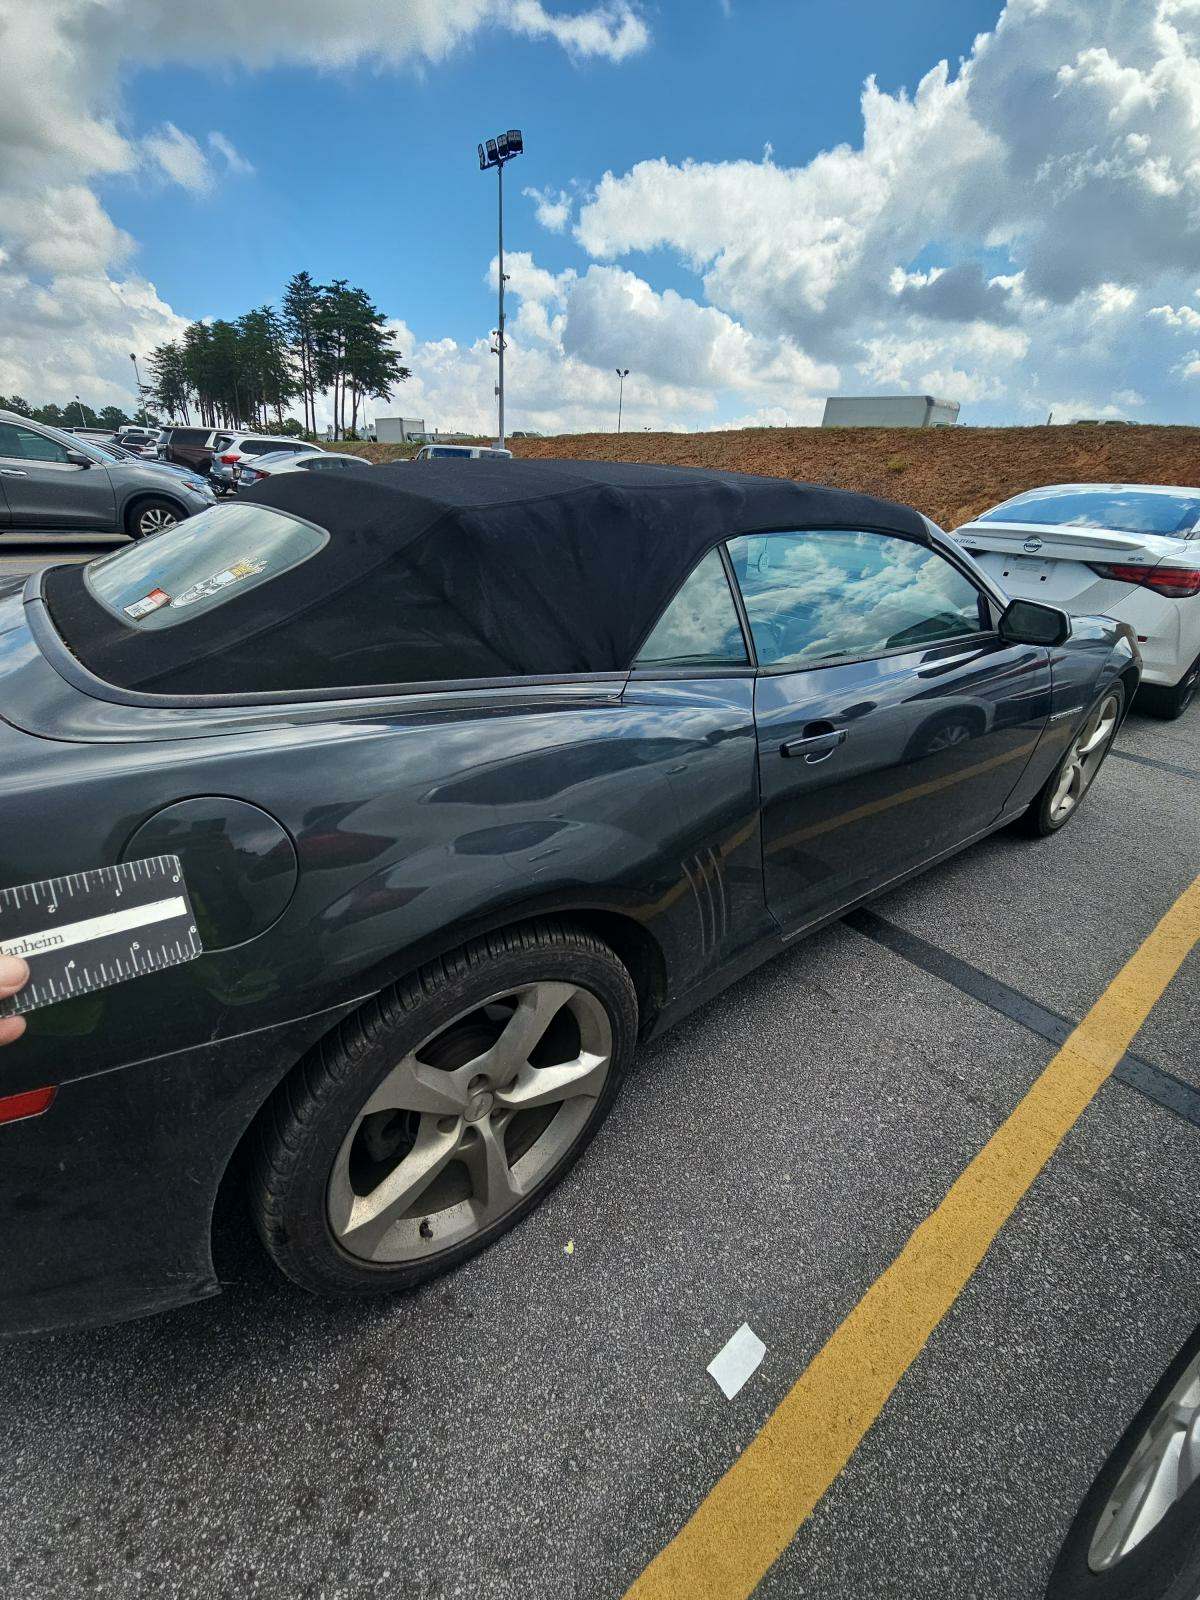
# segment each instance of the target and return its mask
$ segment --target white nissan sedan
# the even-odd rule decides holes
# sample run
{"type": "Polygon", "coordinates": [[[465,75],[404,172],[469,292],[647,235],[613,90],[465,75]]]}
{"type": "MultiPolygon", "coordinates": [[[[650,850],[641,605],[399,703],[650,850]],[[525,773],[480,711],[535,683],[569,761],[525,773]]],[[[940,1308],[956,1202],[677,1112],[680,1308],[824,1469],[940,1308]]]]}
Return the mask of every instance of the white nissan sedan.
{"type": "Polygon", "coordinates": [[[1146,709],[1168,720],[1180,716],[1193,699],[1200,676],[1200,488],[1133,484],[1060,484],[1033,489],[998,505],[954,531],[954,536],[1010,596],[1046,602],[1077,614],[1102,613],[1133,626],[1144,663],[1140,701],[1146,709]]]}

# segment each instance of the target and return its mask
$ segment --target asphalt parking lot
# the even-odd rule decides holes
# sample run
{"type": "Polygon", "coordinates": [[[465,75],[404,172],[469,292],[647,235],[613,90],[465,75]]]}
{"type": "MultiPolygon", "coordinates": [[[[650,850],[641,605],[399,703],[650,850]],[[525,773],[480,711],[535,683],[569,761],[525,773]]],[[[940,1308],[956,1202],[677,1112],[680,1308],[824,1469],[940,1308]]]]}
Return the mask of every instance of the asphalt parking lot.
{"type": "MultiPolygon", "coordinates": [[[[1062,835],[1037,844],[1006,831],[789,951],[646,1049],[612,1117],[570,1177],[522,1227],[450,1278],[409,1297],[368,1304],[317,1303],[271,1277],[233,1204],[222,1213],[218,1241],[224,1296],[153,1320],[1,1347],[0,1592],[9,1600],[81,1595],[539,1600],[618,1600],[667,1546],[1051,1061],[1065,1032],[1084,1016],[1200,870],[1200,706],[1175,725],[1132,715],[1085,806],[1062,835]],[[729,1401],[704,1368],[744,1321],[767,1346],[761,1365],[729,1401]]],[[[1096,1468],[1200,1314],[1200,953],[1193,950],[1142,1027],[1118,1076],[1103,1086],[1023,1198],[858,1447],[755,1592],[775,1600],[1033,1600],[1096,1468]]],[[[29,570],[38,552],[7,550],[0,573],[29,570]]],[[[735,1536],[756,1538],[758,1507],[744,1505],[735,1536]]]]}

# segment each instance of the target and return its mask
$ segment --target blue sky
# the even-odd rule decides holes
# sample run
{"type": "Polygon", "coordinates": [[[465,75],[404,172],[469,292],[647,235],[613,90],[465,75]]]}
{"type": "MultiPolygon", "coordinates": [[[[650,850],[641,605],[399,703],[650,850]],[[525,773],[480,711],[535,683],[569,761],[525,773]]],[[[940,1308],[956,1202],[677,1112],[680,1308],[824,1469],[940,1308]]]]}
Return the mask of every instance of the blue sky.
{"type": "Polygon", "coordinates": [[[0,391],[42,401],[84,392],[93,404],[130,403],[129,349],[145,354],[197,317],[231,316],[277,296],[296,269],[361,283],[393,319],[413,380],[377,408],[425,416],[430,425],[487,427],[492,414],[494,179],[477,171],[475,141],[512,124],[524,129],[529,152],[507,170],[511,425],[547,432],[611,427],[615,365],[628,366],[627,425],[678,428],[818,422],[827,393],[929,392],[961,401],[964,422],[1036,422],[1082,415],[1193,422],[1200,385],[1200,0],[695,0],[337,0],[188,0],[0,0],[0,391]]]}
{"type": "MultiPolygon", "coordinates": [[[[737,0],[727,15],[718,0],[669,1],[651,11],[654,47],[623,63],[572,60],[552,41],[528,41],[494,28],[482,32],[447,62],[381,68],[368,64],[333,72],[283,68],[254,72],[216,65],[140,71],[130,84],[127,105],[134,124],[221,129],[254,164],[255,174],[231,179],[216,198],[134,191],[120,178],[100,190],[109,213],[139,241],[137,265],[176,309],[190,316],[229,315],[277,295],[287,275],[303,265],[317,277],[348,276],[424,337],[470,339],[494,323],[494,299],[483,278],[495,244],[494,177],[479,174],[473,150],[477,140],[511,125],[524,129],[528,151],[506,173],[508,248],[534,249],[539,263],[556,272],[582,262],[571,241],[539,231],[523,187],[591,185],[607,169],[623,171],[646,157],[757,160],[769,141],[779,163],[801,164],[826,147],[861,137],[859,93],[870,72],[889,90],[913,85],[935,60],[963,56],[1000,13],[996,0],[857,1],[850,7],[807,0],[737,0]]],[[[628,264],[653,271],[654,286],[693,291],[693,275],[666,255],[651,263],[634,255],[628,264]]]]}

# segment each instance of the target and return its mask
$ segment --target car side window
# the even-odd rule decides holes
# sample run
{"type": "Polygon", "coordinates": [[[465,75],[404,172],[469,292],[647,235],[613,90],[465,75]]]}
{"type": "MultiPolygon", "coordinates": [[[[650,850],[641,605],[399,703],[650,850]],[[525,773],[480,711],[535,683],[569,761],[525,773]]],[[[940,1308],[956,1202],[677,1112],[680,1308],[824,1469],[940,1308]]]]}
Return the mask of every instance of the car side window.
{"type": "Polygon", "coordinates": [[[729,541],[729,552],[741,588],[760,665],[804,667],[837,660],[868,657],[904,648],[916,648],[990,629],[990,616],[981,591],[939,552],[897,535],[863,531],[816,530],[745,536],[729,541]]]}
{"type": "Polygon", "coordinates": [[[29,460],[38,460],[65,463],[67,458],[67,448],[44,435],[16,424],[0,423],[0,456],[29,460]]]}
{"type": "Polygon", "coordinates": [[[640,649],[634,665],[638,667],[681,667],[749,664],[741,627],[720,554],[715,548],[700,561],[668,606],[640,649]]]}

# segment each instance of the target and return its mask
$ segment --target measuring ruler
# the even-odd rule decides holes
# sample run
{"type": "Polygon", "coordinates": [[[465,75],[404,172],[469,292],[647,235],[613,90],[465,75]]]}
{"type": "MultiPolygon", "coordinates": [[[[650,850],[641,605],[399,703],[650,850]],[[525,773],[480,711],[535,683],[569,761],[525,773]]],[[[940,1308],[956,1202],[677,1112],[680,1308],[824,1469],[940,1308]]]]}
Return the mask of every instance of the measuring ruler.
{"type": "Polygon", "coordinates": [[[19,1014],[186,962],[203,953],[179,859],[168,854],[0,890],[0,953],[23,957],[30,967],[30,981],[13,997],[0,1003],[0,1016],[19,1014]]]}

